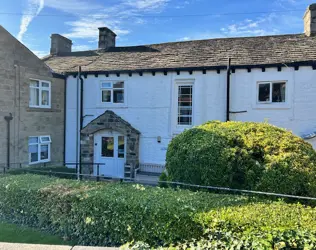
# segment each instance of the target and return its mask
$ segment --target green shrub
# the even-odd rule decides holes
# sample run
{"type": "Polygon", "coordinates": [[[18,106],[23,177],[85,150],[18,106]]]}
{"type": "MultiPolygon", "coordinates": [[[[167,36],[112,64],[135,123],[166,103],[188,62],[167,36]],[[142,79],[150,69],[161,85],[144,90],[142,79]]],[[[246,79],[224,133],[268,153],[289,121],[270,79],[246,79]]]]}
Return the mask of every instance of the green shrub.
{"type": "Polygon", "coordinates": [[[77,179],[76,170],[75,168],[68,168],[64,166],[58,167],[60,166],[38,166],[34,165],[36,166],[30,166],[19,168],[13,168],[9,170],[8,170],[6,174],[14,175],[27,174],[25,173],[53,176],[60,178],[69,179],[77,179]]]}
{"type": "Polygon", "coordinates": [[[187,130],[173,139],[168,147],[166,165],[169,180],[194,184],[220,186],[274,192],[296,195],[301,195],[316,196],[316,154],[311,145],[302,139],[283,129],[264,123],[242,122],[208,122],[206,124],[187,130]]]}
{"type": "MultiPolygon", "coordinates": [[[[280,202],[272,203],[253,203],[241,206],[235,206],[214,210],[204,213],[200,213],[196,215],[196,222],[202,225],[205,233],[201,239],[191,240],[184,243],[164,248],[167,249],[277,249],[316,249],[316,209],[296,204],[291,205],[280,202]]],[[[147,245],[140,242],[133,244],[127,245],[125,249],[137,249],[136,247],[142,246],[142,249],[152,249],[147,245]]]]}
{"type": "Polygon", "coordinates": [[[184,239],[198,238],[203,233],[202,226],[194,221],[194,216],[199,212],[208,211],[213,208],[238,204],[244,204],[248,201],[247,197],[212,194],[204,192],[191,192],[187,190],[177,190],[149,187],[145,187],[140,185],[113,183],[81,182],[51,178],[45,176],[29,175],[19,175],[0,178],[0,218],[9,219],[13,222],[47,229],[77,243],[87,245],[120,245],[133,240],[146,242],[152,245],[162,245],[166,243],[178,242],[184,239]]]}
{"type": "Polygon", "coordinates": [[[243,249],[282,249],[275,246],[298,246],[298,248],[315,249],[316,245],[316,209],[295,204],[290,205],[282,202],[250,202],[249,197],[218,194],[213,194],[206,192],[192,192],[188,190],[180,190],[146,187],[135,184],[81,182],[36,175],[18,175],[14,176],[0,177],[0,219],[8,220],[18,224],[23,224],[47,230],[77,244],[90,245],[115,246],[121,245],[127,242],[137,242],[134,249],[162,246],[173,246],[179,248],[185,248],[216,249],[243,249]]]}

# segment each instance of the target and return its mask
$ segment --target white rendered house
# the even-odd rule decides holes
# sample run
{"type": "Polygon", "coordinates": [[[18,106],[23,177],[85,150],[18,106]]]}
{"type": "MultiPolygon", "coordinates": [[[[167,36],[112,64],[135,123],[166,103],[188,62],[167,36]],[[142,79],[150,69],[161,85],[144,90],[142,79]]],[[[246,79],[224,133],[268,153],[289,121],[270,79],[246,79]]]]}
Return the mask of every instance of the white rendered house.
{"type": "Polygon", "coordinates": [[[166,150],[171,139],[185,129],[212,120],[254,121],[259,122],[267,121],[272,124],[290,130],[295,134],[304,138],[316,148],[316,141],[313,137],[316,129],[316,4],[308,7],[304,17],[305,33],[301,34],[253,37],[216,39],[125,47],[115,47],[115,34],[108,28],[99,28],[99,49],[91,51],[71,52],[71,42],[60,35],[53,35],[51,54],[43,59],[55,72],[67,75],[66,108],[66,162],[90,162],[105,163],[107,167],[100,169],[100,175],[119,178],[126,177],[130,172],[125,170],[125,165],[129,165],[132,171],[142,165],[142,170],[148,172],[161,172],[165,163],[166,150]]]}

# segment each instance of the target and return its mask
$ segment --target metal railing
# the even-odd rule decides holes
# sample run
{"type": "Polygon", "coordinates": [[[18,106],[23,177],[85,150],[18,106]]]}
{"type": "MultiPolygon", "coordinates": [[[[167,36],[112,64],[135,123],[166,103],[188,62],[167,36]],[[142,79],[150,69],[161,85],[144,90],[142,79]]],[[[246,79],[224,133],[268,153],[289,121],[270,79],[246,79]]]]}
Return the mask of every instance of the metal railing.
{"type": "MultiPolygon", "coordinates": [[[[21,169],[27,173],[31,173],[46,174],[52,176],[64,175],[69,176],[77,177],[79,181],[83,177],[87,177],[90,179],[95,179],[96,181],[100,181],[100,179],[107,181],[110,179],[113,179],[130,182],[132,180],[129,178],[117,178],[109,176],[100,175],[100,168],[106,165],[103,163],[68,163],[58,164],[51,162],[49,163],[45,163],[38,165],[30,165],[33,167],[37,167],[36,169],[24,167],[23,163],[13,163],[11,164],[18,167],[9,169],[21,169]],[[75,166],[76,172],[73,173],[69,172],[63,172],[48,170],[44,168],[48,166],[62,167],[71,166],[75,166]],[[79,173],[82,166],[96,166],[96,175],[93,171],[87,174],[79,173]]],[[[212,191],[222,191],[226,193],[231,193],[247,195],[255,195],[271,197],[288,198],[298,200],[303,200],[316,201],[316,197],[301,196],[295,195],[269,192],[249,190],[237,189],[225,187],[211,186],[198,185],[174,181],[162,181],[158,180],[151,183],[146,181],[146,184],[151,185],[164,184],[170,187],[178,187],[195,188],[207,190],[212,191]]],[[[0,164],[0,168],[7,169],[6,164],[0,164]]],[[[145,184],[135,180],[133,180],[133,183],[138,184],[145,184]]],[[[10,171],[5,170],[1,173],[10,174],[10,171]]]]}
{"type": "Polygon", "coordinates": [[[96,163],[62,162],[47,162],[43,163],[31,164],[24,162],[20,163],[10,163],[9,167],[6,163],[0,163],[0,174],[14,173],[18,170],[24,173],[30,172],[31,173],[43,173],[51,175],[58,175],[73,176],[78,178],[76,179],[82,179],[82,177],[96,177],[97,181],[101,180],[100,179],[100,168],[105,167],[105,163],[96,163]],[[51,169],[47,170],[48,167],[53,167],[57,169],[62,168],[74,169],[76,172],[68,172],[54,171],[51,169]]]}

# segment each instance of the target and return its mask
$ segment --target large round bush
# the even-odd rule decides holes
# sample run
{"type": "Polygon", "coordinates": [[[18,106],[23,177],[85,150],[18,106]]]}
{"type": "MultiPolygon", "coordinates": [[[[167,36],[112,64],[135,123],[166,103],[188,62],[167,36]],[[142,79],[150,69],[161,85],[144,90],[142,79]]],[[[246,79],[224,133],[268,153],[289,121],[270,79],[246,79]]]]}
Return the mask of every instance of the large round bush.
{"type": "Polygon", "coordinates": [[[311,145],[302,139],[283,129],[264,123],[242,122],[223,122],[213,121],[191,129],[187,130],[173,139],[168,147],[167,156],[167,162],[166,166],[169,180],[197,184],[266,191],[298,195],[305,195],[316,196],[316,154],[311,145]]]}

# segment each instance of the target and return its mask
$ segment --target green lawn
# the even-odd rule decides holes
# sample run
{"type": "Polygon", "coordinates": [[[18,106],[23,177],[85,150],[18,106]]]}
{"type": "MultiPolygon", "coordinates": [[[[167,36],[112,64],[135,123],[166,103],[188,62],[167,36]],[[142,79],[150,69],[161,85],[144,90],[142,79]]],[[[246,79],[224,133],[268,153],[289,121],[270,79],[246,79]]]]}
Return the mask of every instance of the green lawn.
{"type": "Polygon", "coordinates": [[[0,242],[17,243],[41,244],[64,245],[71,245],[67,242],[57,236],[52,235],[33,229],[27,227],[19,226],[2,222],[0,222],[0,242]]]}

